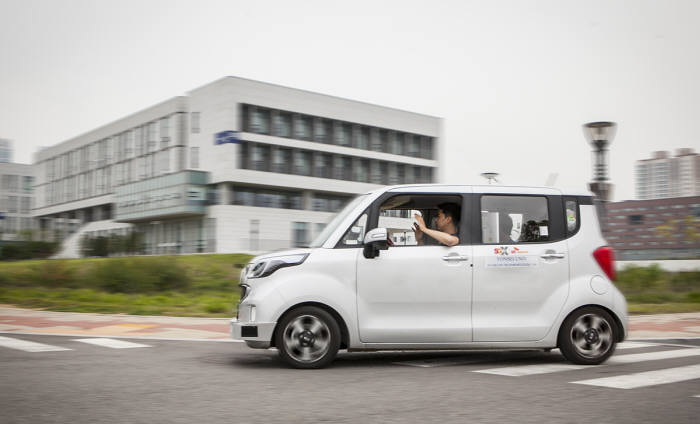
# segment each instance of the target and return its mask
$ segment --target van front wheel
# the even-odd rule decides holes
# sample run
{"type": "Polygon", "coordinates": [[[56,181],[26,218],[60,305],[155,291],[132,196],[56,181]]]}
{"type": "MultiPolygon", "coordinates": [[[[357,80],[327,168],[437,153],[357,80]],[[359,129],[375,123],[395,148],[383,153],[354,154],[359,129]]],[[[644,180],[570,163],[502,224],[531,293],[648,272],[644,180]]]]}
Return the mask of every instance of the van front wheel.
{"type": "Polygon", "coordinates": [[[616,327],[613,318],[603,309],[596,307],[584,307],[575,311],[567,317],[563,323],[559,333],[559,348],[566,359],[576,364],[589,365],[596,365],[605,361],[614,353],[616,345],[616,327]]]}
{"type": "Polygon", "coordinates": [[[330,314],[321,308],[310,306],[305,306],[293,310],[284,316],[279,325],[275,335],[275,342],[282,360],[292,367],[307,369],[322,368],[330,364],[334,359],[340,347],[340,329],[338,324],[330,314]]]}

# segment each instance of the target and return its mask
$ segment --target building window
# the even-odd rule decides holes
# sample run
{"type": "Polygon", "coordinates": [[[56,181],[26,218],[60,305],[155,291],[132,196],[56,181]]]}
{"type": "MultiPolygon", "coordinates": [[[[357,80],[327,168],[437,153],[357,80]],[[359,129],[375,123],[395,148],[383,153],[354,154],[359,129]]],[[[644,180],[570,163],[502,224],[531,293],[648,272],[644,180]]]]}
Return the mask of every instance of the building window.
{"type": "Polygon", "coordinates": [[[309,245],[309,223],[303,222],[292,222],[292,243],[294,247],[303,247],[309,245]]]}
{"type": "Polygon", "coordinates": [[[293,173],[297,175],[311,175],[311,153],[307,151],[294,151],[294,160],[293,173]]]}
{"type": "Polygon", "coordinates": [[[313,117],[302,115],[298,115],[295,124],[295,137],[299,139],[306,140],[310,140],[312,136],[313,117]]]}
{"type": "Polygon", "coordinates": [[[421,157],[428,159],[432,159],[433,157],[433,139],[430,137],[422,137],[421,148],[421,157]]]}
{"type": "Polygon", "coordinates": [[[30,212],[30,206],[31,198],[29,197],[21,197],[20,200],[20,213],[23,214],[29,214],[30,212]]]}
{"type": "Polygon", "coordinates": [[[418,136],[409,134],[406,138],[407,138],[407,148],[406,155],[413,157],[419,157],[420,153],[420,139],[418,136]]]}
{"type": "Polygon", "coordinates": [[[312,210],[316,211],[327,212],[337,212],[341,210],[349,200],[347,197],[319,194],[314,194],[312,205],[312,210]]]}
{"type": "Polygon", "coordinates": [[[17,213],[18,209],[17,202],[17,196],[7,196],[6,198],[6,202],[7,212],[10,213],[17,213]]]}
{"type": "Polygon", "coordinates": [[[316,120],[314,135],[315,141],[323,143],[330,143],[333,132],[333,122],[327,119],[322,119],[320,118],[316,120]]]}
{"type": "Polygon", "coordinates": [[[329,154],[319,153],[315,153],[314,160],[314,176],[321,178],[332,178],[332,156],[329,154]]]}
{"type": "Polygon", "coordinates": [[[290,173],[290,166],[292,150],[278,147],[274,147],[272,150],[272,167],[270,171],[280,173],[290,173]]]}
{"type": "Polygon", "coordinates": [[[292,117],[290,113],[284,112],[276,112],[275,115],[275,136],[290,138],[292,134],[292,117]]]}
{"type": "Polygon", "coordinates": [[[245,142],[241,142],[239,146],[239,162],[238,167],[241,169],[250,169],[249,158],[249,143],[245,142]]]}
{"type": "Polygon", "coordinates": [[[362,126],[356,130],[355,144],[355,148],[367,150],[369,145],[370,134],[370,130],[368,127],[362,126]]]}
{"type": "Polygon", "coordinates": [[[233,205],[237,205],[287,209],[303,209],[302,197],[300,192],[276,190],[255,189],[244,187],[234,187],[233,205]]]}
{"type": "Polygon", "coordinates": [[[191,147],[190,150],[190,167],[193,168],[199,168],[199,147],[191,147]]]}
{"type": "Polygon", "coordinates": [[[343,146],[350,146],[352,138],[352,126],[347,123],[338,123],[336,126],[336,144],[343,146]]]}
{"type": "Polygon", "coordinates": [[[249,128],[251,132],[262,134],[270,134],[270,110],[258,107],[250,107],[250,117],[249,128]]]}
{"type": "Polygon", "coordinates": [[[191,112],[190,115],[190,123],[191,133],[199,133],[200,131],[200,112],[191,112]]]}
{"type": "Polygon", "coordinates": [[[630,215],[626,218],[628,219],[628,224],[633,225],[640,225],[644,223],[644,215],[630,215]]]}
{"type": "Polygon", "coordinates": [[[397,132],[393,132],[391,140],[391,144],[390,153],[398,155],[402,155],[403,153],[404,137],[403,133],[397,132]]]}
{"type": "Polygon", "coordinates": [[[259,171],[268,171],[269,167],[270,147],[271,146],[259,144],[254,144],[252,147],[251,169],[259,171]]]}
{"type": "Polygon", "coordinates": [[[369,174],[369,160],[365,159],[357,159],[357,163],[354,169],[353,181],[364,182],[368,182],[369,174]]]}

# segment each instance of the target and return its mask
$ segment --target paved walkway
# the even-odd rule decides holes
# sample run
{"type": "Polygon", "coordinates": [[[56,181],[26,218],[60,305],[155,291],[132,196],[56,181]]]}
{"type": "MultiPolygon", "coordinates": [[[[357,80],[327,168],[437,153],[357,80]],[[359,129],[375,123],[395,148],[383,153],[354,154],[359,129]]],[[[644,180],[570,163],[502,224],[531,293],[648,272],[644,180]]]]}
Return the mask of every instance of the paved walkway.
{"type": "MultiPolygon", "coordinates": [[[[228,322],[229,318],[197,318],[154,316],[137,316],[133,315],[55,312],[15,308],[8,306],[0,306],[0,333],[20,333],[139,338],[158,339],[173,339],[230,341],[228,322]]],[[[631,330],[629,339],[659,339],[700,337],[700,313],[684,313],[682,314],[670,314],[631,316],[630,321],[631,330]]]]}

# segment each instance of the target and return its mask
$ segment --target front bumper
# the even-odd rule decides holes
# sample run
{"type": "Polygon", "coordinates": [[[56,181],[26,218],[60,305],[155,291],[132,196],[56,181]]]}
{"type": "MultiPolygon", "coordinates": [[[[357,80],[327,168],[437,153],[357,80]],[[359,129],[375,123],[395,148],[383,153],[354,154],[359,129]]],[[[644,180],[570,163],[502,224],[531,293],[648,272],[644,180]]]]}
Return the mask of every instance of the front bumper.
{"type": "Polygon", "coordinates": [[[272,336],[276,323],[258,322],[242,322],[235,318],[230,320],[230,328],[231,336],[233,339],[245,341],[249,347],[258,348],[270,348],[272,336]]]}

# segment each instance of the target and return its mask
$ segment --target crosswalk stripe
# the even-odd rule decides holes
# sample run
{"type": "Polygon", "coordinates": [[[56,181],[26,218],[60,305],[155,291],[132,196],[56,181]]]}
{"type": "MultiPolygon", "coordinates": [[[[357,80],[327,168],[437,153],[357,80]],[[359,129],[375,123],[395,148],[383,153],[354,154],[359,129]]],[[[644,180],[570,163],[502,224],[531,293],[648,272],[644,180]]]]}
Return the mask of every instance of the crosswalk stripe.
{"type": "Polygon", "coordinates": [[[645,353],[633,354],[629,354],[617,356],[614,356],[607,361],[606,364],[622,364],[649,361],[695,356],[700,355],[700,349],[696,348],[685,348],[683,349],[670,350],[645,353]]]}
{"type": "Polygon", "coordinates": [[[659,370],[617,376],[577,381],[571,382],[577,384],[597,386],[622,389],[630,389],[678,382],[696,379],[700,378],[700,364],[659,370]]]}
{"type": "Polygon", "coordinates": [[[662,344],[651,343],[633,342],[624,342],[617,345],[616,350],[634,349],[639,348],[641,348],[663,346],[662,344]]]}
{"type": "Polygon", "coordinates": [[[72,349],[56,346],[40,343],[19,339],[10,338],[8,337],[0,336],[0,346],[24,351],[27,352],[38,352],[61,351],[66,351],[72,349]]]}
{"type": "MultiPolygon", "coordinates": [[[[561,364],[534,364],[530,365],[526,365],[503,367],[472,371],[480,373],[516,377],[576,370],[594,367],[587,365],[561,364]]],[[[608,365],[623,364],[668,359],[679,358],[700,355],[700,349],[692,348],[679,349],[655,352],[614,356],[602,365],[608,365]]]]}
{"type": "Polygon", "coordinates": [[[106,338],[88,338],[84,339],[74,339],[74,341],[96,345],[105,347],[118,349],[131,348],[151,347],[150,345],[135,343],[121,340],[106,338]]]}
{"type": "Polygon", "coordinates": [[[445,366],[464,365],[472,364],[482,362],[485,360],[481,359],[459,358],[452,357],[450,358],[442,358],[425,360],[403,361],[396,362],[392,362],[392,364],[401,365],[424,368],[441,367],[445,366]]]}
{"type": "Polygon", "coordinates": [[[481,373],[515,377],[522,376],[543,374],[564,371],[576,370],[586,368],[590,368],[590,366],[583,365],[563,364],[535,364],[533,365],[528,365],[505,367],[487,369],[472,371],[477,373],[481,373]]]}

